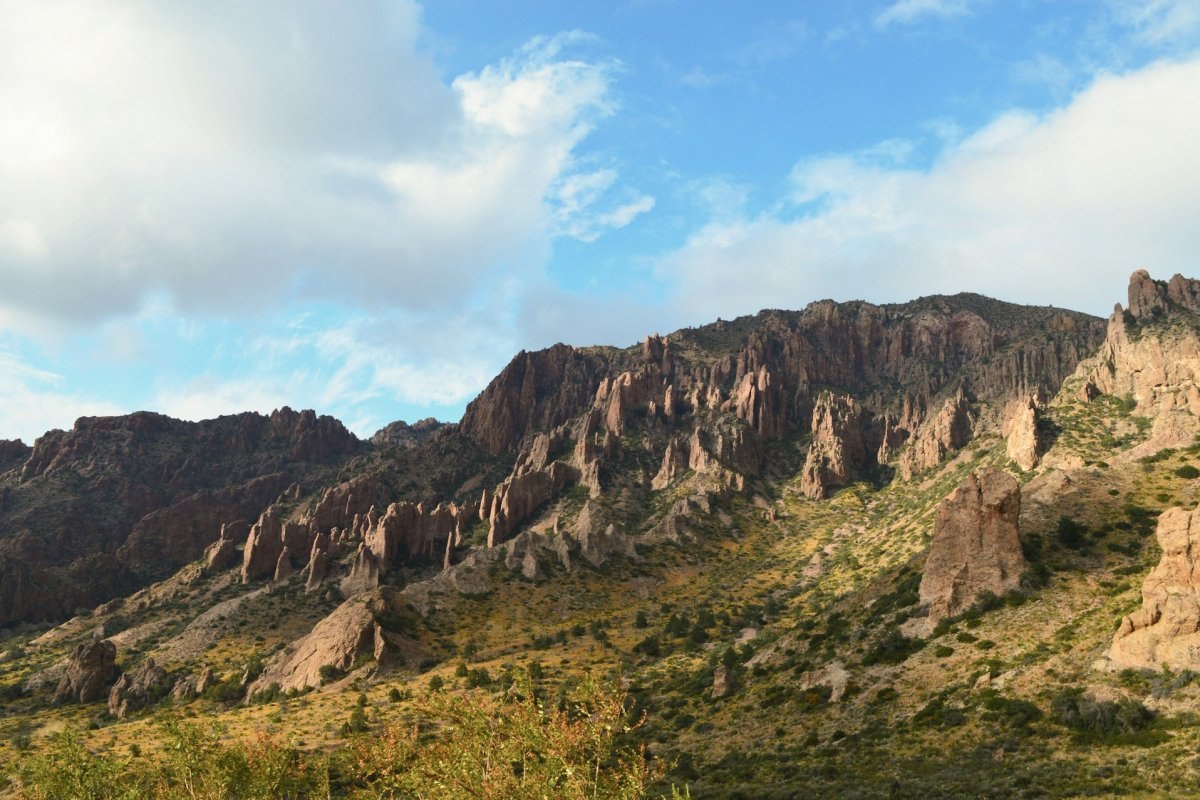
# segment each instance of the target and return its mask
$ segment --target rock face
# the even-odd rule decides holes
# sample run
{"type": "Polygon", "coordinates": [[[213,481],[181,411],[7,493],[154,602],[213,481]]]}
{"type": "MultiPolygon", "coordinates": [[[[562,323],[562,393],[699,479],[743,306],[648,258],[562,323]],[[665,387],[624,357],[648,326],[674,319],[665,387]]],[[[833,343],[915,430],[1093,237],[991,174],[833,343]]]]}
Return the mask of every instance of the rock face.
{"type": "Polygon", "coordinates": [[[1020,578],[1027,566],[1019,543],[1020,487],[1015,478],[1001,470],[986,468],[970,474],[958,488],[942,501],[937,510],[933,536],[919,591],[920,602],[927,607],[926,633],[942,619],[960,614],[973,604],[978,595],[985,592],[1001,595],[1019,586],[1020,578]]]}
{"type": "Polygon", "coordinates": [[[398,634],[387,630],[387,626],[407,612],[404,601],[389,586],[348,599],[291,647],[271,659],[260,677],[249,686],[248,697],[276,683],[285,692],[320,686],[322,682],[321,667],[328,667],[343,672],[366,660],[374,660],[377,665],[386,665],[392,659],[401,658],[409,661],[417,652],[416,647],[398,634]]]}
{"type": "Polygon", "coordinates": [[[94,640],[78,646],[70,658],[55,693],[55,702],[70,702],[89,703],[99,700],[105,696],[119,674],[115,663],[116,647],[112,642],[105,640],[94,640]]]}
{"type": "Polygon", "coordinates": [[[148,658],[135,668],[122,674],[112,688],[108,697],[108,712],[118,718],[124,718],[128,713],[153,704],[164,698],[171,688],[170,680],[165,670],[156,664],[153,659],[148,658]]]}
{"type": "Polygon", "coordinates": [[[545,350],[531,353],[522,350],[467,408],[459,425],[460,431],[479,442],[489,453],[496,454],[515,448],[529,430],[550,430],[581,414],[592,402],[596,389],[608,368],[607,360],[597,355],[586,354],[562,343],[545,350]]]}
{"type": "Polygon", "coordinates": [[[1137,402],[1137,413],[1158,418],[1175,413],[1191,418],[1200,417],[1200,338],[1188,325],[1174,330],[1159,324],[1172,313],[1194,314],[1200,311],[1200,282],[1176,275],[1168,283],[1154,281],[1142,269],[1131,276],[1129,291],[1130,307],[1127,316],[1118,304],[1108,321],[1106,337],[1096,358],[1089,360],[1080,366],[1080,377],[1099,392],[1120,397],[1132,396],[1137,402]]]}
{"type": "Polygon", "coordinates": [[[512,475],[497,487],[492,498],[489,520],[488,546],[493,547],[505,541],[516,529],[518,525],[540,506],[563,490],[566,486],[578,480],[578,472],[566,463],[555,461],[546,470],[536,470],[512,475]]]}
{"type": "Polygon", "coordinates": [[[1006,439],[1006,454],[1024,471],[1032,470],[1039,464],[1043,446],[1039,435],[1037,405],[1031,396],[1012,402],[1007,410],[1002,432],[1006,439]]]}
{"type": "Polygon", "coordinates": [[[1109,654],[1113,664],[1120,668],[1195,669],[1200,666],[1200,568],[1195,560],[1200,544],[1200,509],[1190,511],[1180,508],[1171,508],[1160,514],[1155,534],[1162,549],[1161,561],[1147,577],[1142,588],[1143,606],[1123,620],[1114,638],[1109,654]]]}
{"type": "Polygon", "coordinates": [[[969,401],[961,389],[956,394],[945,402],[938,414],[921,426],[909,447],[902,452],[899,464],[899,471],[902,478],[909,481],[918,473],[942,463],[950,452],[966,445],[973,435],[973,423],[969,401]]]}
{"type": "Polygon", "coordinates": [[[866,454],[861,427],[861,412],[854,398],[825,392],[818,400],[812,417],[812,441],[802,473],[801,489],[811,499],[825,498],[828,489],[846,485],[865,462],[866,454]]]}

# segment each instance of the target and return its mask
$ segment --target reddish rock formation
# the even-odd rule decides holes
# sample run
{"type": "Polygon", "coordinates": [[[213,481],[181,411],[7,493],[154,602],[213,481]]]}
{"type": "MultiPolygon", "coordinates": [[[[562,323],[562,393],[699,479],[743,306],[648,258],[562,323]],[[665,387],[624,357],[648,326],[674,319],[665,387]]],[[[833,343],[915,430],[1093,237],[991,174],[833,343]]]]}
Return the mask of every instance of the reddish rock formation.
{"type": "Polygon", "coordinates": [[[1043,444],[1039,436],[1037,406],[1032,397],[1026,397],[1009,404],[1002,432],[1006,439],[1006,450],[1008,457],[1024,471],[1033,470],[1040,461],[1043,444]]]}
{"type": "Polygon", "coordinates": [[[78,646],[70,657],[64,673],[58,684],[55,694],[55,702],[69,702],[90,703],[104,698],[110,687],[116,680],[119,672],[115,662],[116,654],[116,646],[109,640],[94,640],[78,646]]]}
{"type": "Polygon", "coordinates": [[[166,671],[151,658],[147,658],[136,667],[122,674],[113,686],[108,695],[108,712],[117,718],[122,719],[132,712],[153,704],[165,697],[171,688],[171,683],[166,671]]]}
{"type": "Polygon", "coordinates": [[[378,559],[370,548],[364,544],[359,547],[350,572],[341,582],[340,587],[343,596],[350,597],[377,588],[379,584],[381,571],[378,559]]]}
{"type": "Polygon", "coordinates": [[[283,582],[296,572],[292,564],[290,554],[290,549],[285,545],[281,551],[276,563],[272,579],[276,583],[283,582]]]}
{"type": "Polygon", "coordinates": [[[382,575],[386,573],[392,566],[415,559],[434,560],[445,555],[447,540],[460,538],[474,515],[474,508],[461,508],[454,503],[440,504],[428,510],[425,505],[402,502],[390,504],[385,513],[364,536],[365,545],[374,553],[382,575]]]}
{"type": "Polygon", "coordinates": [[[310,551],[309,560],[305,570],[307,575],[305,588],[306,592],[310,592],[319,587],[327,576],[330,556],[331,543],[332,535],[322,532],[315,537],[310,551]]]}
{"type": "Polygon", "coordinates": [[[494,547],[507,539],[525,519],[544,503],[554,497],[568,485],[579,479],[578,471],[563,462],[555,461],[545,470],[535,471],[511,476],[496,488],[492,501],[489,519],[488,547],[494,547]]]}
{"type": "Polygon", "coordinates": [[[1111,646],[1109,657],[1116,667],[1157,670],[1167,667],[1180,670],[1200,668],[1200,572],[1195,555],[1200,548],[1200,509],[1171,508],[1163,512],[1158,519],[1156,535],[1162,550],[1161,560],[1144,581],[1142,589],[1143,604],[1140,609],[1123,619],[1111,646]]]}
{"type": "Polygon", "coordinates": [[[411,449],[416,448],[442,431],[454,428],[452,424],[440,422],[434,418],[430,417],[418,421],[410,425],[403,421],[392,422],[372,435],[370,440],[372,444],[379,446],[388,445],[411,449]]]}
{"type": "Polygon", "coordinates": [[[933,535],[919,590],[920,601],[929,610],[923,626],[926,634],[942,619],[960,614],[975,602],[978,595],[985,592],[1001,595],[1019,586],[1020,578],[1027,566],[1019,543],[1020,487],[1015,478],[1001,470],[986,468],[970,474],[962,484],[940,503],[937,509],[933,535]]]}
{"type": "Polygon", "coordinates": [[[671,437],[667,445],[659,471],[652,480],[652,488],[656,490],[663,489],[675,480],[682,472],[688,468],[688,450],[686,441],[680,437],[671,437]]]}
{"type": "MultiPolygon", "coordinates": [[[[1200,283],[1176,276],[1167,285],[1154,281],[1140,269],[1131,278],[1129,293],[1131,302],[1130,315],[1136,324],[1132,332],[1128,327],[1125,314],[1118,304],[1109,318],[1106,337],[1097,356],[1080,365],[1080,377],[1101,392],[1119,397],[1133,396],[1139,414],[1156,418],[1178,414],[1191,426],[1200,415],[1200,337],[1195,332],[1162,330],[1154,324],[1170,311],[1196,312],[1200,309],[1192,299],[1200,290],[1200,283]]],[[[1182,444],[1164,442],[1164,447],[1182,444]]]]}
{"type": "Polygon", "coordinates": [[[928,420],[919,428],[910,446],[902,452],[899,463],[899,473],[903,479],[910,480],[918,473],[931,468],[943,462],[947,454],[966,445],[972,439],[974,422],[969,401],[961,389],[956,394],[945,402],[938,414],[928,420]]]}
{"type": "Polygon", "coordinates": [[[576,417],[591,405],[597,388],[608,370],[608,360],[593,353],[584,353],[561,343],[546,350],[530,353],[522,350],[467,408],[458,430],[480,443],[489,453],[496,454],[515,448],[528,432],[552,429],[576,417]]]}
{"type": "Polygon", "coordinates": [[[310,633],[270,660],[261,675],[248,688],[248,697],[277,683],[283,692],[321,686],[322,680],[321,669],[326,666],[344,672],[367,660],[373,660],[376,665],[384,665],[393,659],[414,660],[419,652],[414,644],[385,628],[387,622],[406,612],[404,603],[394,590],[384,587],[349,599],[316,625],[310,633]]]}
{"type": "Polygon", "coordinates": [[[144,412],[118,417],[81,417],[70,431],[54,430],[40,437],[20,470],[0,471],[0,627],[18,620],[45,620],[66,617],[79,606],[91,607],[167,577],[183,565],[200,558],[224,522],[254,518],[291,483],[320,480],[329,469],[350,457],[360,446],[354,436],[332,418],[283,410],[269,417],[250,413],[193,423],[144,412]]]}
{"type": "Polygon", "coordinates": [[[221,537],[206,549],[203,556],[206,568],[210,572],[222,571],[231,567],[237,563],[237,557],[236,542],[231,538],[225,538],[223,526],[221,537]]]}
{"type": "Polygon", "coordinates": [[[248,583],[253,580],[273,575],[284,547],[282,534],[283,526],[279,506],[273,505],[264,511],[249,533],[243,556],[242,581],[248,583]]]}
{"type": "Polygon", "coordinates": [[[863,440],[859,405],[852,397],[825,392],[818,399],[812,418],[812,440],[802,473],[801,489],[809,498],[818,499],[825,497],[828,489],[846,485],[865,463],[866,451],[863,440]]]}

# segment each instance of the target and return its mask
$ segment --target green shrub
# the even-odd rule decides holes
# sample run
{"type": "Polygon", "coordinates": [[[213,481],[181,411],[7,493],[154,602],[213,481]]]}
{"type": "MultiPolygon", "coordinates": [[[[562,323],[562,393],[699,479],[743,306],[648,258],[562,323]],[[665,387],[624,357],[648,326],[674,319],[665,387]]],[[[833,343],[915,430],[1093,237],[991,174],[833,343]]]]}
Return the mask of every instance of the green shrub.
{"type": "Polygon", "coordinates": [[[1109,737],[1114,735],[1134,733],[1150,727],[1156,718],[1155,713],[1136,700],[1124,698],[1116,702],[1095,700],[1085,695],[1082,689],[1071,689],[1053,698],[1051,707],[1057,721],[1067,727],[1084,734],[1096,737],[1109,737]]]}

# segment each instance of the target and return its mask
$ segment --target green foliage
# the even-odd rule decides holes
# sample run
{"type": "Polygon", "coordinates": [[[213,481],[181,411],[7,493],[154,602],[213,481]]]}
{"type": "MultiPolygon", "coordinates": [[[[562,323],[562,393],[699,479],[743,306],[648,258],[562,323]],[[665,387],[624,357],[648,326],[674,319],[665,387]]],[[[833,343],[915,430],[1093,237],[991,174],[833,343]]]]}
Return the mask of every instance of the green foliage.
{"type": "Polygon", "coordinates": [[[423,736],[409,725],[386,726],[379,734],[354,740],[350,748],[350,773],[355,776],[348,795],[353,798],[435,797],[450,800],[485,797],[518,800],[553,797],[565,800],[636,800],[647,796],[648,786],[661,772],[647,763],[643,753],[621,742],[636,727],[627,717],[625,696],[616,690],[606,690],[588,679],[562,709],[539,701],[526,675],[517,677],[516,690],[499,703],[475,693],[433,696],[418,708],[420,717],[452,735],[423,736]]]}
{"type": "Polygon", "coordinates": [[[220,727],[166,720],[158,726],[163,749],[153,760],[137,757],[136,762],[88,751],[76,732],[68,730],[53,736],[47,750],[24,761],[21,772],[21,796],[33,800],[58,800],[69,798],[83,800],[132,800],[136,798],[156,798],[163,800],[272,800],[276,798],[314,798],[327,795],[326,771],[314,768],[324,761],[320,757],[308,762],[293,748],[263,736],[248,744],[225,744],[220,727]]]}
{"type": "Polygon", "coordinates": [[[1190,464],[1187,464],[1180,467],[1175,470],[1175,475],[1181,478],[1188,479],[1194,479],[1200,477],[1200,469],[1190,464]]]}
{"type": "Polygon", "coordinates": [[[1101,739],[1121,734],[1130,734],[1145,730],[1153,724],[1156,714],[1138,701],[1128,698],[1123,698],[1116,702],[1095,700],[1085,695],[1082,689],[1071,689],[1055,697],[1051,705],[1056,721],[1080,733],[1093,738],[1101,739]]]}
{"type": "Polygon", "coordinates": [[[898,664],[903,662],[914,653],[918,652],[924,645],[924,641],[905,636],[896,630],[891,630],[877,641],[862,659],[863,666],[871,666],[877,664],[898,664]]]}
{"type": "Polygon", "coordinates": [[[319,675],[322,686],[323,685],[333,682],[344,676],[345,672],[339,668],[331,664],[324,664],[319,669],[319,675]]]}

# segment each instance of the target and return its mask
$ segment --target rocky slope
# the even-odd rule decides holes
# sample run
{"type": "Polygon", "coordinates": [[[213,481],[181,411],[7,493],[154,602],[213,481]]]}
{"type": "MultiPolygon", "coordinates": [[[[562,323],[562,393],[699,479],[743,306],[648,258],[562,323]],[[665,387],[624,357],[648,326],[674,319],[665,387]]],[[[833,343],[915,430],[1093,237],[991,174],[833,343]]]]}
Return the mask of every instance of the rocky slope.
{"type": "MultiPolygon", "coordinates": [[[[1135,272],[1128,304],[1108,320],[960,295],[891,306],[822,303],[656,336],[628,349],[557,347],[518,355],[453,426],[389,426],[377,439],[315,462],[264,458],[226,483],[212,482],[128,522],[121,542],[97,556],[135,565],[179,541],[193,561],[169,578],[0,652],[0,683],[28,713],[82,720],[107,695],[117,736],[136,736],[138,718],[191,703],[242,729],[299,732],[315,747],[329,746],[349,690],[367,696],[369,719],[405,718],[407,693],[483,687],[503,698],[517,664],[548,674],[548,693],[590,674],[620,678],[648,717],[637,734],[653,754],[675,758],[695,797],[1022,796],[1030,786],[1054,796],[1101,785],[1114,796],[1156,787],[1162,776],[1139,767],[1134,749],[1068,749],[1076,719],[1141,702],[1167,716],[1199,698],[1200,687],[1164,685],[1160,667],[1187,668],[1197,623],[1189,557],[1193,511],[1200,498],[1194,381],[1198,284],[1179,277],[1164,283],[1135,272]],[[69,680],[56,708],[43,707],[94,637],[115,644],[119,678],[105,648],[86,703],[69,680]],[[248,497],[236,515],[205,510],[248,497]]],[[[1200,728],[1172,727],[1161,758],[1183,764],[1200,745],[1200,728]]],[[[93,478],[73,449],[64,473],[93,478]]],[[[13,463],[53,463],[14,447],[13,463]]],[[[146,449],[138,464],[170,462],[146,449]]],[[[1196,777],[1184,765],[1172,789],[1196,777]]],[[[19,490],[20,468],[3,478],[19,490]]]]}

